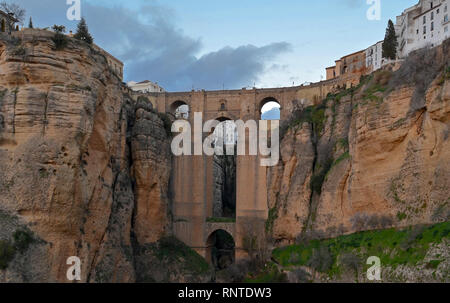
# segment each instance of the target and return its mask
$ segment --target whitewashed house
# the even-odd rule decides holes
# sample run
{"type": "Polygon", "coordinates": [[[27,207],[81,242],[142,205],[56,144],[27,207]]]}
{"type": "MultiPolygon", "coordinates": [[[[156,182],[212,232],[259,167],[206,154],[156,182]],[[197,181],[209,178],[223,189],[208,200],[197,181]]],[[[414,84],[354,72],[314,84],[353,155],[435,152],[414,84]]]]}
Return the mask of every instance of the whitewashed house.
{"type": "Polygon", "coordinates": [[[401,15],[397,17],[395,27],[399,45],[398,48],[398,58],[404,58],[412,51],[426,47],[433,47],[441,44],[445,39],[449,38],[449,23],[448,16],[449,14],[450,0],[420,0],[418,4],[405,10],[401,15]]]}
{"type": "Polygon", "coordinates": [[[381,68],[383,60],[382,55],[382,51],[383,41],[380,41],[366,49],[366,65],[368,72],[372,72],[377,70],[381,68]]]}

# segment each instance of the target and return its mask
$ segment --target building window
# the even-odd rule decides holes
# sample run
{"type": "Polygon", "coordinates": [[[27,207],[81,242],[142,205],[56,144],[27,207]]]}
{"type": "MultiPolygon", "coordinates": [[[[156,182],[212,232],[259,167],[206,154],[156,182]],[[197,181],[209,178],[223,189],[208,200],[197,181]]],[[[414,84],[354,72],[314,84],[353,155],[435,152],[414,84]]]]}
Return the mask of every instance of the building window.
{"type": "Polygon", "coordinates": [[[423,29],[423,34],[426,34],[426,26],[424,26],[423,29]]]}
{"type": "Polygon", "coordinates": [[[444,28],[444,32],[448,32],[448,26],[445,26],[444,28]]]}
{"type": "Polygon", "coordinates": [[[416,30],[417,36],[419,33],[419,29],[416,30]]]}
{"type": "Polygon", "coordinates": [[[431,12],[431,20],[434,20],[434,12],[431,12]]]}
{"type": "Polygon", "coordinates": [[[444,22],[448,22],[448,15],[445,15],[444,18],[444,22]]]}
{"type": "Polygon", "coordinates": [[[444,12],[447,12],[447,5],[445,5],[444,10],[444,12]]]}
{"type": "Polygon", "coordinates": [[[423,18],[423,24],[426,24],[426,14],[423,18]]]}
{"type": "Polygon", "coordinates": [[[431,31],[435,30],[434,29],[434,22],[431,22],[431,31]]]}
{"type": "Polygon", "coordinates": [[[439,14],[440,10],[441,9],[437,9],[436,14],[439,14]]]}

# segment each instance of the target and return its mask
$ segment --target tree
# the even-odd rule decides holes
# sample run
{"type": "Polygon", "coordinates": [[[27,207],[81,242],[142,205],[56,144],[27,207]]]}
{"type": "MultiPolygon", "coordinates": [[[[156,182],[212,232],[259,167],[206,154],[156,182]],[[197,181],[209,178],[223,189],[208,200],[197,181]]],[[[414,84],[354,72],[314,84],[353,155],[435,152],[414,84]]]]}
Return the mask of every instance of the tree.
{"type": "Polygon", "coordinates": [[[397,56],[397,49],[398,43],[397,38],[392,20],[389,20],[387,29],[386,30],[385,38],[383,43],[382,52],[382,57],[385,58],[395,60],[397,56]]]}
{"type": "MultiPolygon", "coordinates": [[[[12,16],[17,20],[19,24],[23,24],[23,23],[25,16],[25,9],[21,8],[19,5],[15,4],[14,3],[10,4],[5,1],[1,1],[3,2],[0,2],[0,9],[6,13],[12,16]]],[[[11,20],[7,20],[7,29],[10,33],[14,28],[14,24],[15,22],[11,20]]]]}
{"type": "Polygon", "coordinates": [[[88,27],[84,18],[82,18],[79,23],[77,27],[77,31],[75,35],[74,34],[74,38],[79,40],[84,41],[89,44],[92,44],[93,42],[93,38],[90,34],[88,30],[88,27]]]}
{"type": "Polygon", "coordinates": [[[29,23],[28,27],[32,29],[33,28],[33,24],[32,19],[30,16],[29,23]]]}
{"type": "Polygon", "coordinates": [[[65,26],[61,25],[55,25],[51,28],[53,29],[55,33],[54,37],[52,37],[52,39],[55,44],[55,46],[56,50],[60,50],[67,46],[67,42],[68,44],[66,36],[64,35],[65,29],[66,31],[65,26]]]}

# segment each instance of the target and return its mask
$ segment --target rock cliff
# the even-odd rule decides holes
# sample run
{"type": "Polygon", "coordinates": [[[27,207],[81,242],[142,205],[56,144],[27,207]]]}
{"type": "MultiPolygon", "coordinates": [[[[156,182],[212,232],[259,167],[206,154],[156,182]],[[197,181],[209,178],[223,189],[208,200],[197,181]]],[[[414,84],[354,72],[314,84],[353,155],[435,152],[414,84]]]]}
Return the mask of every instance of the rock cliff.
{"type": "Polygon", "coordinates": [[[269,219],[266,227],[278,244],[294,243],[296,239],[306,237],[329,237],[365,230],[441,222],[449,219],[450,211],[450,143],[449,139],[450,101],[450,41],[446,41],[441,47],[417,51],[407,58],[399,70],[394,72],[388,67],[364,78],[359,86],[331,94],[321,104],[296,110],[291,118],[282,125],[281,160],[278,166],[271,168],[268,174],[269,219]]]}
{"type": "MultiPolygon", "coordinates": [[[[209,282],[213,274],[204,259],[173,237],[169,185],[171,166],[170,142],[165,117],[153,109],[151,103],[144,98],[133,100],[119,79],[109,68],[105,56],[88,45],[70,38],[66,46],[58,51],[52,39],[53,33],[41,30],[27,30],[8,35],[0,34],[0,282],[66,282],[67,258],[77,255],[82,261],[81,282],[160,282],[164,281],[209,282]]],[[[448,221],[450,216],[450,148],[449,144],[450,92],[450,41],[439,47],[413,53],[395,73],[388,67],[364,78],[359,86],[331,94],[320,105],[296,108],[289,120],[282,121],[281,162],[267,172],[269,217],[265,228],[279,246],[310,238],[328,238],[359,231],[448,221]]],[[[236,202],[224,199],[236,192],[230,181],[236,175],[234,159],[216,158],[215,166],[221,169],[216,176],[219,215],[226,215],[236,202]]]]}
{"type": "Polygon", "coordinates": [[[50,281],[66,282],[66,258],[77,255],[82,261],[81,280],[92,282],[130,282],[139,280],[141,274],[136,266],[136,258],[141,246],[156,242],[170,231],[170,212],[168,200],[168,185],[171,166],[170,155],[170,143],[160,116],[152,110],[151,103],[142,100],[135,102],[122,88],[122,83],[109,68],[105,56],[86,44],[69,38],[67,46],[56,51],[52,32],[40,30],[29,30],[0,36],[0,274],[0,281],[25,282],[50,281]]]}

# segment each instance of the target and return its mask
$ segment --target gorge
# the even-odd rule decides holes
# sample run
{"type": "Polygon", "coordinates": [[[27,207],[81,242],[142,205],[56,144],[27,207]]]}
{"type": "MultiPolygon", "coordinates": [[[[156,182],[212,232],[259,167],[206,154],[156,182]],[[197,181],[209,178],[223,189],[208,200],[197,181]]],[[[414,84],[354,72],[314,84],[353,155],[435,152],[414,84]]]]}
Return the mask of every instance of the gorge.
{"type": "MultiPolygon", "coordinates": [[[[430,266],[426,279],[448,282],[449,257],[448,223],[450,215],[450,148],[449,144],[450,96],[450,40],[438,47],[413,52],[396,71],[392,65],[361,79],[359,86],[337,90],[333,81],[306,87],[234,91],[133,94],[109,68],[105,56],[87,44],[71,39],[63,50],[56,50],[50,31],[34,30],[0,35],[0,282],[66,282],[67,257],[78,256],[82,261],[81,282],[201,282],[234,280],[228,273],[216,273],[212,265],[210,248],[218,230],[225,231],[235,242],[233,262],[253,256],[271,262],[270,267],[292,279],[292,264],[310,268],[315,266],[290,259],[292,252],[284,261],[285,248],[320,239],[326,241],[363,232],[406,229],[412,226],[424,226],[420,233],[437,230],[439,243],[433,235],[418,264],[430,266]],[[258,166],[258,157],[217,158],[202,156],[176,157],[170,152],[173,105],[181,101],[190,106],[190,112],[202,111],[206,118],[237,119],[259,119],[262,104],[276,100],[281,106],[279,165],[268,168],[258,166]],[[236,189],[228,181],[227,174],[236,179],[236,189]],[[433,250],[433,259],[426,254],[433,250]]],[[[412,269],[401,267],[392,278],[417,281],[419,274],[412,269]]],[[[315,280],[324,280],[320,272],[310,272],[315,280]]]]}

